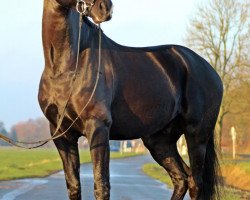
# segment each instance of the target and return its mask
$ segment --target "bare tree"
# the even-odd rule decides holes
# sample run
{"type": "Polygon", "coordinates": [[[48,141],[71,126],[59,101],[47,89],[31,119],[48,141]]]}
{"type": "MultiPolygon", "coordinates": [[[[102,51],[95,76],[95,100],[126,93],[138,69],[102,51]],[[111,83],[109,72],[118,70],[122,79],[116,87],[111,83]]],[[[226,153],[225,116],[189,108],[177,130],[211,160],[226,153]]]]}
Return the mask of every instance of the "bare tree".
{"type": "Polygon", "coordinates": [[[250,42],[249,4],[249,0],[210,0],[207,5],[200,5],[196,14],[192,19],[187,32],[186,42],[189,47],[195,50],[208,60],[208,61],[220,75],[224,85],[224,95],[220,112],[216,128],[216,132],[218,133],[218,145],[221,147],[223,120],[226,115],[230,113],[239,114],[243,111],[241,110],[236,111],[232,109],[232,105],[235,104],[237,97],[230,96],[230,92],[243,80],[249,80],[250,78],[249,72],[250,66],[249,52],[250,42]]]}

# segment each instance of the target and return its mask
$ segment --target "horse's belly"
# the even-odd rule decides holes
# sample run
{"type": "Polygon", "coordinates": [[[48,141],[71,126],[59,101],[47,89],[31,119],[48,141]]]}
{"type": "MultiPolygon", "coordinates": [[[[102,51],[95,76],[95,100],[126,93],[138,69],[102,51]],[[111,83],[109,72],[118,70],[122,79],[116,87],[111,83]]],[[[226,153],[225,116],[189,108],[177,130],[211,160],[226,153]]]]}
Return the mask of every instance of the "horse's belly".
{"type": "Polygon", "coordinates": [[[114,110],[112,114],[112,119],[113,121],[110,134],[110,139],[117,140],[136,139],[141,138],[147,135],[153,134],[158,131],[162,129],[177,115],[178,111],[177,112],[176,102],[171,98],[162,103],[158,104],[156,103],[151,105],[143,106],[139,106],[135,109],[130,109],[125,105],[121,105],[116,111],[114,110]]]}

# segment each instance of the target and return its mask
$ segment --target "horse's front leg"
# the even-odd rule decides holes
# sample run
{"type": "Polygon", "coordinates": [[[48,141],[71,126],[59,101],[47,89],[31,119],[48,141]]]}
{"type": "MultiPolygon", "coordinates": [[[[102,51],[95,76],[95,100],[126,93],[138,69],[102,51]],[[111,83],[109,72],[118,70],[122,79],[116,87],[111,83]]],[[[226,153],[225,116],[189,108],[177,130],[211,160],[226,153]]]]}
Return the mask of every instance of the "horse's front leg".
{"type": "MultiPolygon", "coordinates": [[[[72,200],[81,200],[81,192],[80,177],[79,173],[80,169],[79,155],[78,146],[77,140],[78,142],[78,138],[73,138],[75,139],[69,140],[64,137],[60,137],[62,138],[55,139],[54,142],[56,146],[63,163],[63,167],[64,169],[66,182],[68,191],[69,199],[72,200]]],[[[55,129],[51,124],[51,132],[54,133],[55,129]]]]}
{"type": "Polygon", "coordinates": [[[88,119],[85,128],[87,138],[89,143],[91,154],[93,166],[94,176],[94,189],[96,200],[109,200],[110,198],[110,192],[109,171],[109,161],[110,157],[109,144],[109,127],[102,122],[96,119],[88,119]]]}

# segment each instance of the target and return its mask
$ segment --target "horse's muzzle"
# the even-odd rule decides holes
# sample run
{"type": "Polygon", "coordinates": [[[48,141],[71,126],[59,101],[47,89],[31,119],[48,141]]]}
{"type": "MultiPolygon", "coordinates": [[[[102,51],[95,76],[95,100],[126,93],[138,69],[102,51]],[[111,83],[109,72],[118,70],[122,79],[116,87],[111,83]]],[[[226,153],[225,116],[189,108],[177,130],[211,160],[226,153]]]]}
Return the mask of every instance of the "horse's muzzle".
{"type": "Polygon", "coordinates": [[[98,23],[106,22],[104,21],[109,21],[112,17],[113,13],[113,9],[114,7],[112,3],[110,4],[108,5],[110,6],[104,6],[105,9],[102,10],[105,10],[105,15],[104,13],[103,19],[98,20],[97,19],[98,23]]]}

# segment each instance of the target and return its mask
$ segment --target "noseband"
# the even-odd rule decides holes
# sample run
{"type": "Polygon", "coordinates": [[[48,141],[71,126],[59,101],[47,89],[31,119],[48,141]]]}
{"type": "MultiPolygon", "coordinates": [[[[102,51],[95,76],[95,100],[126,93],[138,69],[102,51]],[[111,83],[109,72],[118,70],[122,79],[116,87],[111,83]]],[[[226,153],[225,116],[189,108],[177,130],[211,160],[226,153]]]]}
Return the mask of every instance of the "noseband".
{"type": "Polygon", "coordinates": [[[90,11],[91,13],[92,8],[95,4],[96,0],[92,0],[92,2],[87,2],[84,0],[77,0],[76,9],[78,13],[85,15],[89,15],[90,11]]]}

